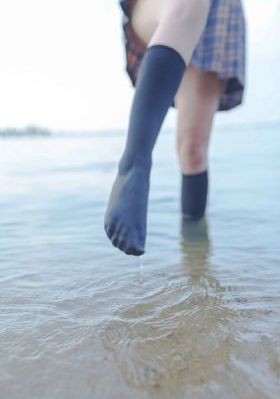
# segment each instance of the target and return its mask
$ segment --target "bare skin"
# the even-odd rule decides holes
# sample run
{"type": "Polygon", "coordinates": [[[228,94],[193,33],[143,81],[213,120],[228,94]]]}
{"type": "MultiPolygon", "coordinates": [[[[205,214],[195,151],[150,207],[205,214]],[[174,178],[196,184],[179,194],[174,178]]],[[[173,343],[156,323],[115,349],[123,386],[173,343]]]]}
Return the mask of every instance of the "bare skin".
{"type": "Polygon", "coordinates": [[[220,96],[223,93],[224,81],[218,79],[216,74],[212,72],[202,72],[191,65],[185,71],[180,87],[175,98],[175,103],[177,110],[177,133],[176,138],[178,159],[181,172],[185,174],[194,174],[202,172],[208,168],[208,155],[211,132],[215,114],[218,108],[220,96]]]}
{"type": "Polygon", "coordinates": [[[194,49],[202,33],[206,23],[210,4],[209,0],[138,0],[134,6],[132,18],[132,25],[134,30],[147,45],[147,47],[157,44],[161,44],[169,46],[178,51],[184,59],[186,64],[188,65],[194,49]]]}

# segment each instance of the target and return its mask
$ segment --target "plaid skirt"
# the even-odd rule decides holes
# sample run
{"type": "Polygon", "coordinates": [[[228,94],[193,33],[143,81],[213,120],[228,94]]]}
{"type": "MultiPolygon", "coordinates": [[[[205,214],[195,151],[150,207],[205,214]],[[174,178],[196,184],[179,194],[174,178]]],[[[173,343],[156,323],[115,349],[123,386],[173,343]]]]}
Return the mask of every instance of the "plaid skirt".
{"type": "MultiPolygon", "coordinates": [[[[229,110],[241,104],[243,99],[245,82],[246,38],[246,25],[241,0],[211,0],[211,4],[206,25],[203,33],[193,53],[190,63],[196,67],[201,71],[209,71],[217,73],[218,78],[225,81],[224,91],[221,96],[218,110],[221,111],[229,110]]],[[[125,46],[126,66],[126,70],[133,86],[135,86],[140,65],[147,45],[137,36],[132,28],[131,19],[133,6],[136,0],[118,0],[123,12],[122,24],[123,36],[123,41],[125,46]]],[[[174,100],[172,106],[175,107],[174,100]]]]}

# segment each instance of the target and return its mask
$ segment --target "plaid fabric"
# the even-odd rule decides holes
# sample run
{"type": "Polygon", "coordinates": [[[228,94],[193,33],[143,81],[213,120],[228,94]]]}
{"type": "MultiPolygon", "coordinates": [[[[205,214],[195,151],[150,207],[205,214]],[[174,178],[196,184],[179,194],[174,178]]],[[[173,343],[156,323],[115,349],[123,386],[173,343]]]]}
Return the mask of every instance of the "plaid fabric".
{"type": "MultiPolygon", "coordinates": [[[[220,98],[219,111],[223,111],[231,109],[242,103],[244,92],[245,78],[246,44],[245,46],[246,27],[241,0],[211,0],[211,4],[206,26],[204,31],[192,55],[191,64],[195,65],[199,70],[216,72],[219,78],[226,81],[224,92],[220,98]]],[[[147,45],[135,34],[132,28],[130,19],[133,5],[136,0],[119,0],[123,13],[122,25],[126,59],[126,70],[134,87],[135,86],[140,65],[147,45]]]]}

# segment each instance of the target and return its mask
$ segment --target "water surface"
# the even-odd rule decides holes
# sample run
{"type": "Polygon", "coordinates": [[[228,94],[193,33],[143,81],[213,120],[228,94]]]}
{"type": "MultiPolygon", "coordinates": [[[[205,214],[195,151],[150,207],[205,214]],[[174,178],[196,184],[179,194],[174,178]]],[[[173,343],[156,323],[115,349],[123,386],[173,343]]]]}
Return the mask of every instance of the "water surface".
{"type": "Polygon", "coordinates": [[[103,217],[106,203],[117,168],[117,162],[124,144],[124,132],[101,132],[93,134],[58,134],[48,138],[0,139],[0,385],[1,399],[74,399],[129,398],[252,399],[279,398],[280,386],[280,226],[279,222],[280,210],[279,128],[262,126],[247,128],[215,129],[210,154],[210,187],[207,217],[198,224],[182,225],[179,210],[180,175],[176,158],[174,131],[162,132],[155,151],[148,219],[147,253],[141,259],[124,254],[111,245],[103,229],[103,217]]]}

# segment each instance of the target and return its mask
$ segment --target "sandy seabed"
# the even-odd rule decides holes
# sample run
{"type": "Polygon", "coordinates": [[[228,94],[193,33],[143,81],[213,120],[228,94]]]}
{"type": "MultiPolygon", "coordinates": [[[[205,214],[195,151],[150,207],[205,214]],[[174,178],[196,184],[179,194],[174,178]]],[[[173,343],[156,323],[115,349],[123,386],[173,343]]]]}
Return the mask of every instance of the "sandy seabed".
{"type": "Polygon", "coordinates": [[[124,141],[124,132],[66,135],[62,134],[47,138],[0,139],[0,343],[0,399],[129,399],[171,398],[204,399],[278,399],[280,390],[280,290],[279,157],[280,141],[277,129],[233,129],[224,131],[217,129],[213,137],[210,158],[210,187],[207,217],[198,224],[181,224],[179,209],[180,176],[175,155],[174,132],[163,131],[155,150],[151,186],[146,253],[142,259],[124,255],[107,240],[103,227],[103,217],[106,203],[124,141]]]}

